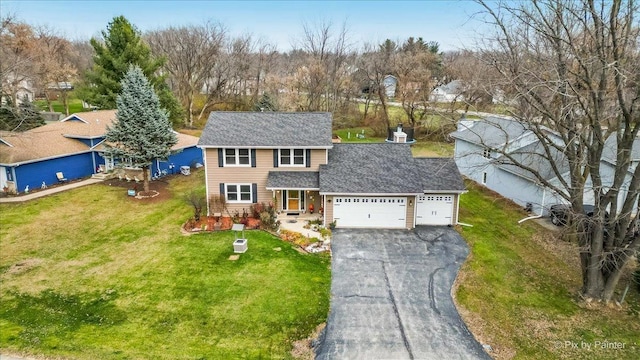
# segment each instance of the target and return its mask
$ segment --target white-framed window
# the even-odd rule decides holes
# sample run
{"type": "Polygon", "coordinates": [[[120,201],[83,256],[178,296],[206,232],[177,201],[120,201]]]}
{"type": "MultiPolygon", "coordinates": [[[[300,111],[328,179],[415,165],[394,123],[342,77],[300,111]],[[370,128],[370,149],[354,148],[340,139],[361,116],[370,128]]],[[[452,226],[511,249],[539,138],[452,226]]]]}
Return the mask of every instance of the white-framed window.
{"type": "Polygon", "coordinates": [[[483,157],[489,159],[491,159],[492,155],[491,153],[491,149],[487,148],[486,147],[483,151],[483,157]]]}
{"type": "Polygon", "coordinates": [[[487,181],[487,172],[483,172],[482,177],[482,184],[486,185],[487,181]]]}
{"type": "Polygon", "coordinates": [[[224,166],[244,166],[248,167],[251,166],[251,160],[250,149],[246,148],[227,148],[223,150],[224,166]]]}
{"type": "Polygon", "coordinates": [[[307,160],[305,156],[305,149],[279,149],[279,166],[302,166],[300,167],[306,166],[307,160]]]}
{"type": "Polygon", "coordinates": [[[234,203],[253,203],[252,194],[252,184],[225,184],[225,194],[227,202],[234,203]]]}

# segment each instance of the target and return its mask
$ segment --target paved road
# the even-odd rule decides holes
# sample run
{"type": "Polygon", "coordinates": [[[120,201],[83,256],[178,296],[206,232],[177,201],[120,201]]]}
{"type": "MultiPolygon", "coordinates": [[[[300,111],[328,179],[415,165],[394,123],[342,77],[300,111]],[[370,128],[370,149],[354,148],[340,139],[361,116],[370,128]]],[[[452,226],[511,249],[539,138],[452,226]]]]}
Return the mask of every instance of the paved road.
{"type": "Polygon", "coordinates": [[[317,352],[317,359],[477,359],[490,359],[481,346],[471,335],[456,310],[451,297],[451,287],[461,264],[468,255],[468,246],[453,229],[445,227],[420,227],[413,231],[401,230],[354,230],[338,229],[333,233],[332,248],[333,255],[332,266],[331,307],[326,329],[317,352]]]}

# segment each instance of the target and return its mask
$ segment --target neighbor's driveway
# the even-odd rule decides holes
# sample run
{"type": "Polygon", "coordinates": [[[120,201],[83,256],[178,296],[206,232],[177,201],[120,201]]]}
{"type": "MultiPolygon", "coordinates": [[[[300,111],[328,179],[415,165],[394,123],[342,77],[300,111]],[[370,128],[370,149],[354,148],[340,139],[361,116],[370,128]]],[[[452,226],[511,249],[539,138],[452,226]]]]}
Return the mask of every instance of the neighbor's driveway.
{"type": "Polygon", "coordinates": [[[460,266],[467,256],[468,248],[465,242],[453,229],[445,227],[419,227],[413,231],[401,230],[336,230],[333,235],[332,244],[333,257],[332,264],[331,308],[323,339],[318,349],[317,359],[486,359],[490,358],[469,332],[456,310],[451,297],[451,287],[460,266]]]}

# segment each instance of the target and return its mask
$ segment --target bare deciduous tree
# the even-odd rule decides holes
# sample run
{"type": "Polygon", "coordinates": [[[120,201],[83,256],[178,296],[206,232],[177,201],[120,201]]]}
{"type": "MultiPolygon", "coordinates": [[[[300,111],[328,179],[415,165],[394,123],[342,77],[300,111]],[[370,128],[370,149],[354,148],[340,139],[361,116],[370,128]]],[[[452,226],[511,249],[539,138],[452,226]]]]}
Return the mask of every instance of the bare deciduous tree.
{"type": "Polygon", "coordinates": [[[496,36],[483,44],[483,55],[499,74],[499,83],[494,84],[519,102],[511,115],[534,133],[542,146],[541,157],[550,164],[557,180],[553,182],[502,149],[495,149],[516,165],[531,172],[541,184],[553,190],[571,204],[575,216],[582,219],[584,196],[594,197],[595,213],[588,221],[571,222],[579,241],[583,283],[581,294],[585,299],[611,300],[625,266],[640,246],[640,237],[633,223],[637,220],[637,205],[640,188],[640,167],[637,160],[637,138],[640,124],[640,66],[638,4],[633,0],[540,0],[529,2],[478,2],[484,7],[487,21],[496,26],[496,36]],[[614,163],[610,172],[601,159],[612,145],[614,163]],[[557,161],[557,154],[562,154],[563,164],[557,161]]]}
{"type": "Polygon", "coordinates": [[[163,68],[169,73],[170,86],[188,112],[185,125],[190,127],[194,126],[194,116],[197,112],[195,105],[196,97],[206,86],[213,76],[213,70],[220,61],[225,39],[225,30],[221,25],[210,22],[200,25],[192,25],[180,27],[172,27],[148,33],[146,37],[153,52],[166,58],[166,62],[163,68]]]}
{"type": "Polygon", "coordinates": [[[344,95],[351,93],[350,84],[347,80],[351,70],[346,62],[349,57],[350,46],[347,35],[347,26],[344,22],[340,29],[335,31],[332,22],[324,22],[313,25],[303,23],[303,38],[297,46],[300,53],[305,55],[296,72],[297,87],[305,94],[307,101],[304,107],[306,111],[334,111],[344,106],[346,102],[344,95]]]}
{"type": "Polygon", "coordinates": [[[8,98],[9,102],[15,106],[19,103],[18,94],[20,89],[32,81],[35,69],[35,60],[38,48],[33,30],[31,26],[25,23],[17,21],[13,16],[6,16],[0,19],[0,59],[0,78],[2,89],[2,96],[8,98]]]}
{"type": "Polygon", "coordinates": [[[69,108],[68,99],[69,93],[72,89],[71,84],[77,77],[77,70],[72,60],[74,56],[72,44],[65,38],[56,34],[54,30],[48,27],[40,26],[35,29],[35,36],[38,47],[37,54],[35,58],[35,66],[34,79],[40,91],[44,96],[50,111],[53,111],[53,100],[60,99],[65,109],[65,114],[69,116],[69,108]]]}

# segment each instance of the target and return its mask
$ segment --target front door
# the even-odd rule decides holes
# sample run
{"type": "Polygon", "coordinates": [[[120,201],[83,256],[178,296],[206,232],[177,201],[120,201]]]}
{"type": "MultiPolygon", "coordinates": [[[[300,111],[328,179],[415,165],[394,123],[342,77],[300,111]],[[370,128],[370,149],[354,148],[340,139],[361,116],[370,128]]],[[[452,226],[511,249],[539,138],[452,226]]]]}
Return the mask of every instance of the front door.
{"type": "Polygon", "coordinates": [[[298,190],[288,190],[287,193],[287,210],[299,210],[300,208],[300,191],[298,190]]]}

